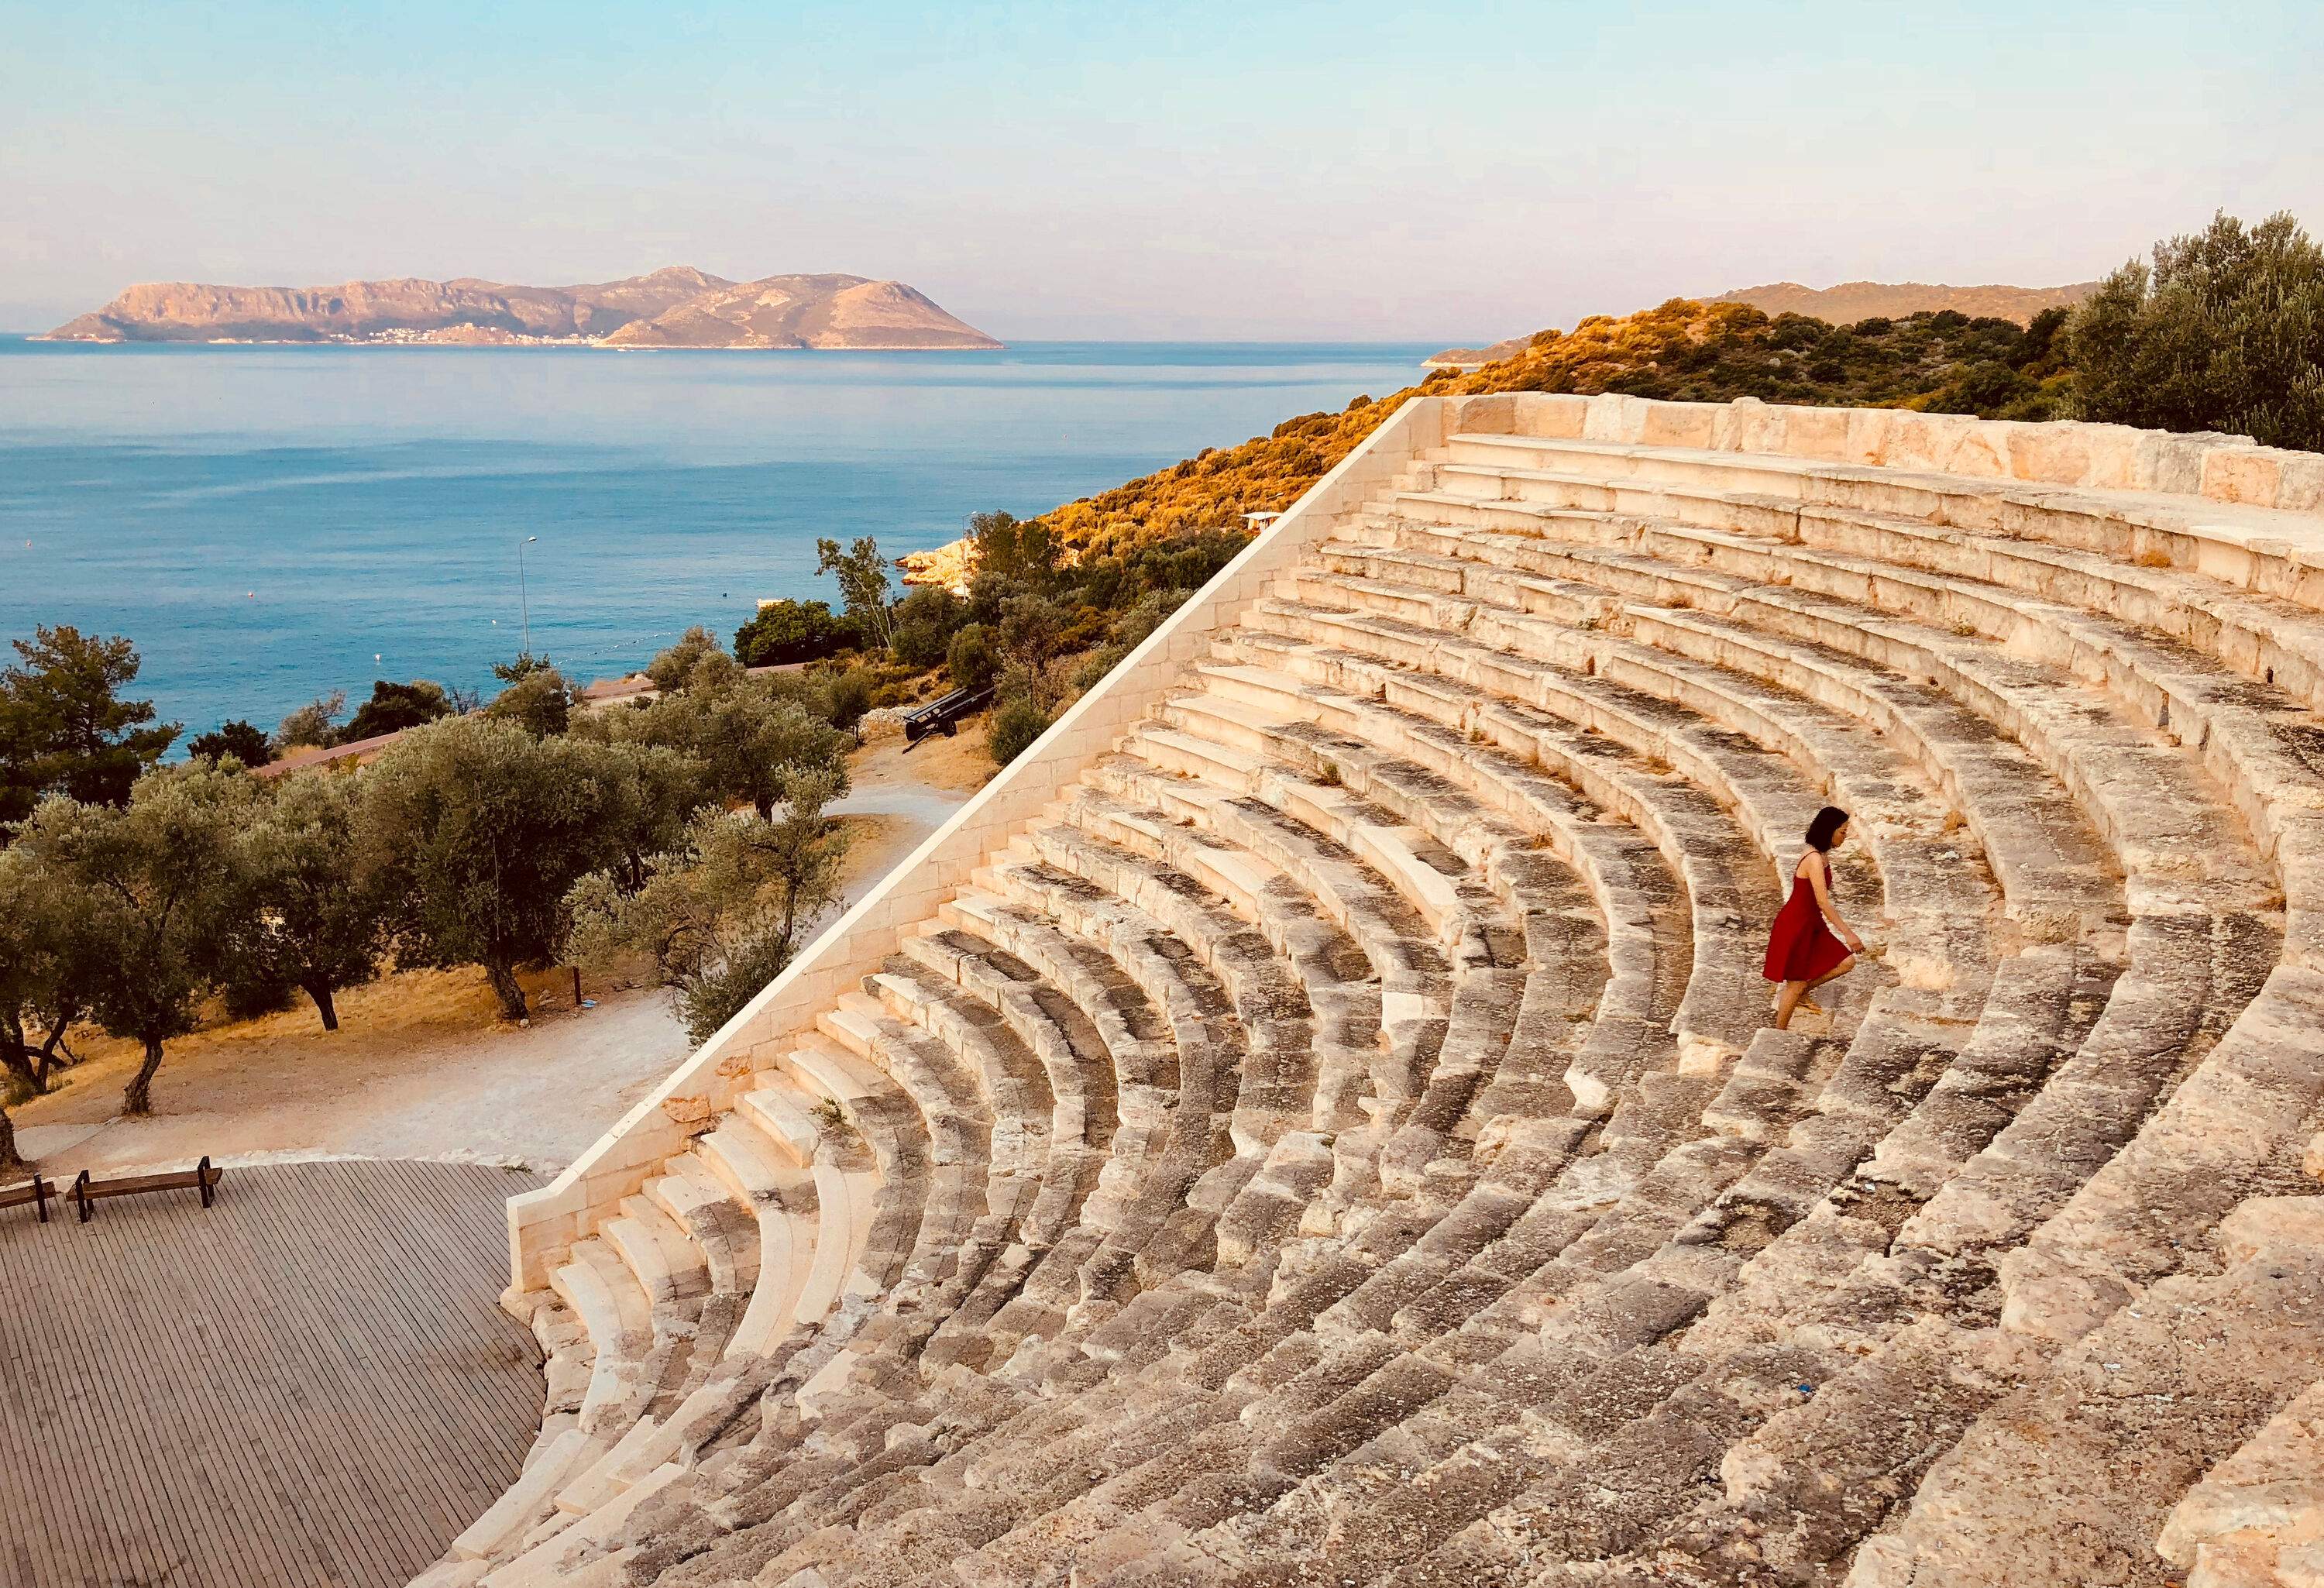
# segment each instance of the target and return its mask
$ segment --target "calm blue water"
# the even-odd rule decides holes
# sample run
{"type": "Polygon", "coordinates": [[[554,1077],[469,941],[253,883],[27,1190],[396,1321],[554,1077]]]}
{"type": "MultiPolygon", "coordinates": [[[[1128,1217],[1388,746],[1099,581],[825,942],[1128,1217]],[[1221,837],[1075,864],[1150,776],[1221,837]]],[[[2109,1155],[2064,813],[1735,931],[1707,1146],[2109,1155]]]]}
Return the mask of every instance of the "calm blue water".
{"type": "Polygon", "coordinates": [[[730,633],[764,596],[833,596],[813,572],[815,538],[873,534],[890,555],[954,539],[968,513],[994,507],[1028,515],[1306,412],[1410,384],[1430,346],[1031,344],[993,353],[864,354],[610,353],[583,349],[77,346],[0,337],[0,638],[59,622],[132,637],[145,660],[139,689],[194,732],[236,716],[265,725],[331,687],[361,697],[375,677],[486,685],[491,663],[518,651],[528,602],[532,643],[581,680],[631,669],[692,622],[730,633]]]}

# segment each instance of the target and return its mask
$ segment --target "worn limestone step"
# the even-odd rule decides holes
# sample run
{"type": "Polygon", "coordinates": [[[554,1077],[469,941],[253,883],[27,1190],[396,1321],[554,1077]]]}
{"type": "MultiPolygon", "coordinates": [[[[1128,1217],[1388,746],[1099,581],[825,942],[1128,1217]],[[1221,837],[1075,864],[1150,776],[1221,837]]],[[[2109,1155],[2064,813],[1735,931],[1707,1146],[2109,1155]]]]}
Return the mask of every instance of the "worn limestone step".
{"type": "MultiPolygon", "coordinates": [[[[1587,799],[1620,816],[1648,835],[1685,884],[1692,909],[1695,969],[1679,1012],[1681,1037],[1718,1054],[1737,1052],[1758,1018],[1757,923],[1773,916],[1774,878],[1770,856],[1755,851],[1721,808],[1672,772],[1657,772],[1605,738],[1594,738],[1564,720],[1481,695],[1445,704],[1434,717],[1451,716],[1459,731],[1496,739],[1561,775],[1587,799]],[[1492,725],[1506,723],[1509,736],[1496,736],[1492,725]]],[[[1277,688],[1277,709],[1303,714],[1360,736],[1379,718],[1277,688]]],[[[1234,682],[1247,693],[1261,688],[1264,676],[1256,669],[1244,670],[1234,682]]],[[[1457,753],[1428,762],[1433,771],[1458,768],[1465,759],[1457,753]]]]}
{"type": "Polygon", "coordinates": [[[1581,478],[1635,491],[1646,501],[1665,485],[1691,493],[1757,498],[1766,506],[1769,532],[1784,532],[1783,508],[1839,507],[1984,532],[2018,535],[2135,563],[2150,555],[2179,568],[2317,607],[2324,607],[2324,596],[2309,561],[2295,553],[2305,515],[2154,492],[2107,491],[1755,454],[1680,448],[1633,448],[1605,443],[1480,434],[1451,437],[1443,456],[1480,475],[1581,478]]]}

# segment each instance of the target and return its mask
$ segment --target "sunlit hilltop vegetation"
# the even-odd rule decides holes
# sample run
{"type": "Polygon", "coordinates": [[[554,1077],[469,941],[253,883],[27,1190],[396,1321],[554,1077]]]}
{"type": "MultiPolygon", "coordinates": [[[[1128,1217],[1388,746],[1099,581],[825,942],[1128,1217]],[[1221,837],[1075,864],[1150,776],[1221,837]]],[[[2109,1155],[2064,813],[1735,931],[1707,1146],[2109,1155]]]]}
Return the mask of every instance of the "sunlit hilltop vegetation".
{"type": "Polygon", "coordinates": [[[1722,401],[1748,396],[1773,402],[1891,406],[2009,418],[2054,418],[2062,405],[2064,310],[2047,310],[2028,327],[1949,311],[1838,327],[1801,315],[1769,316],[1748,305],[1676,300],[1628,316],[1587,318],[1569,331],[1542,330],[1518,355],[1462,374],[1444,370],[1384,398],[1360,397],[1343,411],[1310,413],[1286,420],[1266,437],[1214,450],[1046,514],[1043,521],[1076,550],[1176,537],[1204,526],[1240,522],[1241,514],[1283,510],[1412,396],[1521,391],[1591,394],[1610,392],[1671,400],[1722,401]]]}
{"type": "Polygon", "coordinates": [[[1586,318],[1569,331],[1542,330],[1517,355],[1462,374],[1445,369],[1384,398],[1360,397],[1344,411],[1300,415],[1241,445],[1219,448],[1043,515],[1042,522],[1074,552],[1175,539],[1200,529],[1240,525],[1245,513],[1282,511],[1412,396],[1526,391],[1719,402],[1746,397],[1790,404],[1891,407],[2015,420],[2080,418],[2181,430],[2219,429],[2277,446],[2324,448],[2324,254],[2288,214],[2250,227],[2222,215],[2206,231],[2156,245],[2151,264],[2135,260],[2112,273],[2078,309],[2047,309],[2025,326],[1950,310],[1836,325],[1800,314],[1768,315],[1747,304],[1676,300],[1627,316],[1586,318]]]}

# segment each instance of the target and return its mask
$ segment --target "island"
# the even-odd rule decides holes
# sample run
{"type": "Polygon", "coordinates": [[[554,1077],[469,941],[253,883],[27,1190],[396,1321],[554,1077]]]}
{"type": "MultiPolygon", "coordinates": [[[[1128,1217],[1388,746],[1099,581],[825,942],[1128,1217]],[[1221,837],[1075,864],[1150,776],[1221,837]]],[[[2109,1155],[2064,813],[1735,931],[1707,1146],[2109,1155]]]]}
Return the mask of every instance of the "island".
{"type": "Polygon", "coordinates": [[[551,287],[512,285],[472,278],[357,281],[323,287],[244,287],[176,282],[133,285],[105,306],[46,333],[46,340],[97,343],[316,343],[367,346],[577,346],[625,348],[882,349],[994,349],[1002,344],[948,313],[923,293],[902,282],[844,274],[781,274],[740,283],[685,265],[607,282],[551,287]]]}

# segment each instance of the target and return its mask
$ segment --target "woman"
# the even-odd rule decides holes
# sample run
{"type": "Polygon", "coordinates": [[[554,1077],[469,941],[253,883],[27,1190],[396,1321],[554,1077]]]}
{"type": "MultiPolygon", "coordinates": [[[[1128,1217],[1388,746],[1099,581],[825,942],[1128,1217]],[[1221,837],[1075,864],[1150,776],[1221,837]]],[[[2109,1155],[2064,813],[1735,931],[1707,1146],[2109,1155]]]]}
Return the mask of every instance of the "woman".
{"type": "Polygon", "coordinates": [[[1794,1011],[1801,1006],[1819,1014],[1822,1010],[1806,996],[1811,991],[1852,969],[1864,945],[1838,912],[1831,897],[1830,853],[1845,842],[1850,819],[1847,812],[1827,805],[1813,817],[1804,838],[1809,849],[1795,868],[1793,891],[1774,921],[1763,973],[1767,981],[1781,983],[1775,1003],[1774,1026],[1786,1030],[1794,1011]]]}

